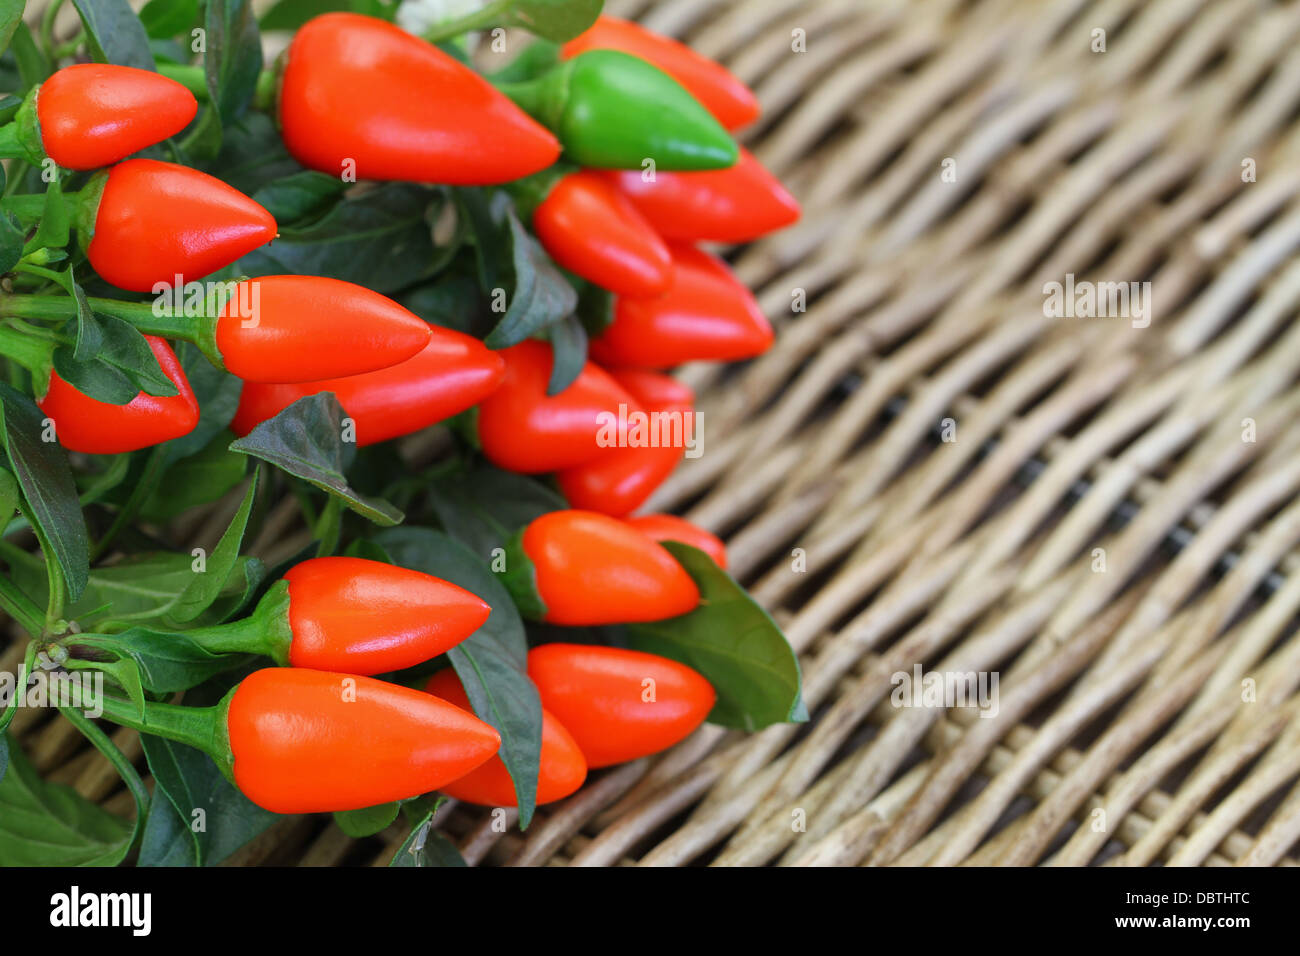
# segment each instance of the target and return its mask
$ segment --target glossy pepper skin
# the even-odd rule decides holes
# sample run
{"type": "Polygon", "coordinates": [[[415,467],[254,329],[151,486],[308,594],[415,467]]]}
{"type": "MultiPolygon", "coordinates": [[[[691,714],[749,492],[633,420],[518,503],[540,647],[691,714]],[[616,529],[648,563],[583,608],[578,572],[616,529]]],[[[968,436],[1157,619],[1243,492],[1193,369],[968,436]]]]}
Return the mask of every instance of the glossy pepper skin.
{"type": "Polygon", "coordinates": [[[729,268],[719,259],[685,244],[671,245],[675,267],[673,283],[665,295],[652,299],[617,298],[613,323],[591,342],[590,355],[601,364],[666,369],[694,360],[733,361],[755,357],[768,350],[774,339],[774,332],[750,291],[733,276],[729,268]]]}
{"type": "Polygon", "coordinates": [[[230,427],[238,435],[244,435],[300,398],[323,392],[332,392],[355,425],[356,444],[360,447],[410,434],[453,416],[479,403],[496,389],[504,376],[505,364],[501,357],[476,339],[453,330],[430,326],[430,341],[419,353],[403,362],[378,371],[322,381],[292,384],[271,384],[247,382],[243,385],[239,406],[230,427]]]}
{"type": "Polygon", "coordinates": [[[142,149],[159,142],[183,130],[197,114],[197,100],[183,85],[152,71],[108,64],[89,63],[72,65],[57,71],[40,85],[36,93],[36,109],[42,146],[46,154],[59,166],[74,170],[88,170],[110,165],[142,149]]]}
{"type": "Polygon", "coordinates": [[[536,592],[546,607],[543,621],[567,627],[657,621],[689,613],[699,605],[699,588],[676,560],[656,542],[616,518],[588,511],[566,510],[540,515],[525,528],[521,538],[522,549],[533,565],[536,592]]]}
{"type": "Polygon", "coordinates": [[[478,630],[489,617],[490,607],[476,595],[440,578],[377,561],[340,556],[315,558],[297,564],[284,576],[288,595],[267,594],[274,606],[268,612],[280,616],[276,624],[287,623],[289,629],[276,628],[289,640],[285,660],[291,666],[364,675],[381,674],[420,664],[449,650],[478,630]]]}
{"type": "Polygon", "coordinates": [[[594,49],[616,50],[644,59],[670,75],[707,108],[724,127],[732,131],[755,120],[760,115],[760,106],[752,91],[724,67],[675,40],[652,32],[633,22],[609,16],[601,16],[591,28],[562,47],[561,57],[567,59],[594,49]]]}
{"type": "Polygon", "coordinates": [[[526,176],[550,166],[560,156],[557,140],[478,75],[432,45],[384,21],[358,14],[335,12],[316,17],[299,29],[288,50],[279,96],[279,115],[286,147],[304,166],[338,176],[351,160],[360,179],[472,185],[500,183],[526,176]]]}
{"type": "Polygon", "coordinates": [[[179,360],[164,339],[153,336],[145,336],[163,372],[178,390],[175,396],[154,396],[141,392],[128,404],[118,405],[102,402],[86,396],[53,372],[46,393],[38,402],[39,407],[55,424],[55,433],[60,444],[72,451],[95,454],[117,454],[149,447],[187,434],[195,428],[199,419],[199,406],[179,360]]]}
{"type": "Polygon", "coordinates": [[[501,741],[495,729],[450,703],[421,691],[365,677],[298,668],[269,668],[252,673],[223,702],[234,782],[251,801],[272,812],[288,814],[360,809],[436,790],[487,761],[497,752],[501,741]]]}
{"type": "Polygon", "coordinates": [[[633,296],[654,296],[666,291],[671,280],[673,266],[668,248],[656,232],[627,199],[594,171],[580,171],[561,177],[533,213],[532,224],[539,240],[548,253],[559,265],[612,292],[633,296]]]}
{"type": "Polygon", "coordinates": [[[528,653],[528,674],[537,686],[544,706],[570,731],[592,769],[622,763],[665,750],[684,739],[706,719],[716,700],[715,690],[700,674],[683,664],[655,655],[613,647],[556,643],[538,646],[528,653]]]}
{"type": "Polygon", "coordinates": [[[412,358],[428,345],[432,334],[430,325],[392,300],[365,287],[335,279],[314,276],[284,275],[249,279],[239,285],[217,316],[214,331],[215,347],[226,370],[248,382],[273,383],[313,382],[385,369],[412,358]]]}
{"type": "Polygon", "coordinates": [[[613,50],[589,50],[565,62],[533,81],[501,85],[502,90],[559,137],[566,155],[579,165],[598,168],[641,169],[645,160],[652,159],[658,170],[700,170],[732,167],[738,158],[737,146],[724,128],[672,77],[643,59],[613,50]]]}
{"type": "Polygon", "coordinates": [[[727,556],[725,545],[718,537],[683,518],[668,514],[646,514],[625,519],[629,525],[657,541],[677,541],[694,547],[704,552],[724,571],[727,567],[727,556]]]}
{"type": "Polygon", "coordinates": [[[140,292],[154,292],[159,284],[174,285],[178,274],[186,281],[199,280],[276,237],[277,227],[274,218],[259,204],[218,179],[191,168],[149,159],[132,159],[116,165],[84,191],[91,198],[102,182],[97,208],[84,214],[86,223],[93,223],[90,237],[83,228],[81,238],[92,266],[103,279],[120,288],[140,292]]]}
{"type": "MultiPolygon", "coordinates": [[[[542,710],[542,734],[537,786],[536,803],[542,805],[559,800],[577,791],[586,779],[587,765],[581,750],[570,734],[552,714],[542,710]]],[[[517,797],[513,780],[500,756],[495,756],[466,775],[442,787],[442,792],[455,799],[474,804],[497,807],[517,807],[517,797]]],[[[434,674],[425,687],[427,692],[472,713],[472,706],[455,671],[449,668],[434,674]]]]}
{"type": "Polygon", "coordinates": [[[799,219],[801,211],[798,203],[774,176],[747,150],[741,148],[739,161],[730,169],[698,172],[658,172],[650,182],[639,171],[602,171],[602,175],[628,198],[642,216],[664,239],[685,242],[710,241],[732,243],[746,242],[791,225],[799,219]]]}
{"type": "MultiPolygon", "coordinates": [[[[687,437],[695,437],[693,413],[694,394],[689,387],[671,377],[656,372],[637,369],[614,369],[609,373],[649,414],[676,415],[674,418],[651,419],[646,439],[659,442],[638,447],[609,448],[594,460],[557,472],[556,479],[561,492],[572,507],[620,517],[629,514],[641,506],[672,472],[685,454],[687,437]]],[[[637,432],[629,431],[629,442],[637,432]]]]}
{"type": "Polygon", "coordinates": [[[500,386],[478,406],[478,435],[485,456],[499,467],[519,473],[542,473],[568,467],[596,458],[607,449],[602,440],[615,448],[626,441],[626,417],[618,415],[621,404],[630,412],[640,407],[606,372],[589,362],[569,388],[554,397],[545,395],[553,361],[551,345],[531,339],[501,351],[507,370],[500,386]]]}

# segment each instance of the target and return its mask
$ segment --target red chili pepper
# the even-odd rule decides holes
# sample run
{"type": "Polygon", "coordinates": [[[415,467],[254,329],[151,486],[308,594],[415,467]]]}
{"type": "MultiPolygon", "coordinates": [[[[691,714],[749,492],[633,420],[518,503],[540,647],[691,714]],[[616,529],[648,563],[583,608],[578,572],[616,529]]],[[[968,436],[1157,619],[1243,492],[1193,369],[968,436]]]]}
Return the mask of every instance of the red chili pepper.
{"type": "Polygon", "coordinates": [[[571,386],[556,396],[545,395],[552,365],[552,349],[548,343],[530,340],[501,351],[507,367],[500,387],[483,401],[478,409],[478,433],[484,455],[499,467],[519,473],[539,473],[553,471],[596,458],[607,448],[626,444],[626,417],[618,414],[621,405],[630,413],[641,407],[608,374],[589,361],[571,386]]]}
{"type": "Polygon", "coordinates": [[[559,265],[596,284],[615,293],[637,296],[652,296],[666,291],[672,278],[672,261],[667,247],[627,199],[595,172],[579,171],[559,179],[533,213],[532,224],[541,243],[559,265]]]}
{"type": "Polygon", "coordinates": [[[389,298],[359,285],[324,277],[284,275],[253,278],[237,285],[217,317],[212,334],[220,362],[231,373],[250,382],[275,383],[313,382],[385,369],[412,358],[428,345],[432,334],[430,325],[389,298]]]}
{"type": "MultiPolygon", "coordinates": [[[[538,806],[550,803],[568,796],[578,790],[586,779],[587,765],[581,749],[561,723],[549,711],[543,710],[536,799],[538,806]]],[[[498,807],[517,807],[517,796],[513,780],[500,756],[496,756],[463,776],[441,788],[442,792],[455,799],[474,804],[498,807]]],[[[455,671],[449,668],[434,674],[425,687],[425,691],[472,713],[472,706],[455,671]]]]}
{"type": "Polygon", "coordinates": [[[416,432],[451,417],[479,403],[500,385],[506,366],[500,355],[487,349],[479,340],[450,329],[432,326],[429,342],[416,356],[389,368],[354,376],[296,384],[244,383],[238,409],[229,427],[241,437],[300,398],[323,392],[332,392],[355,425],[356,445],[365,446],[416,432]]]}
{"type": "Polygon", "coordinates": [[[599,171],[625,196],[660,235],[669,240],[684,241],[746,242],[790,225],[798,220],[801,207],[777,179],[747,150],[741,148],[739,161],[729,169],[692,172],[657,171],[652,180],[646,180],[641,171],[599,171]]]}
{"type": "Polygon", "coordinates": [[[315,17],[300,29],[289,46],[279,94],[279,113],[285,145],[300,163],[335,176],[350,170],[359,178],[468,185],[501,183],[526,176],[552,165],[561,151],[555,137],[528,117],[476,73],[433,46],[385,21],[356,14],[336,12],[315,17]]]}
{"type": "MultiPolygon", "coordinates": [[[[608,449],[591,461],[558,472],[556,477],[559,488],[572,507],[620,517],[629,514],[641,506],[672,472],[685,452],[686,427],[691,424],[694,395],[689,387],[669,376],[647,370],[617,369],[609,373],[650,414],[676,414],[676,418],[660,419],[665,425],[656,428],[652,416],[646,437],[658,441],[656,445],[608,449]]],[[[637,433],[629,430],[628,441],[637,433]]]]}
{"type": "Polygon", "coordinates": [[[83,193],[86,203],[79,217],[82,243],[93,268],[109,283],[130,291],[159,292],[158,285],[174,286],[178,274],[185,281],[198,280],[275,238],[278,229],[272,216],[259,204],[218,179],[188,167],[146,159],[125,161],[96,177],[83,193]]]}
{"type": "Polygon", "coordinates": [[[195,428],[199,419],[199,406],[179,361],[165,340],[152,336],[145,336],[163,372],[179,391],[175,396],[154,396],[141,392],[128,404],[118,405],[102,402],[86,396],[52,371],[47,392],[37,404],[55,424],[55,434],[60,444],[72,451],[97,454],[117,454],[152,446],[187,434],[195,428]]]}
{"type": "Polygon", "coordinates": [[[111,164],[182,131],[196,115],[197,100],[184,86],[155,72],[123,66],[87,63],[69,66],[55,72],[34,91],[42,150],[59,166],[74,170],[88,170],[111,164]]]}
{"type": "Polygon", "coordinates": [[[489,605],[471,592],[431,575],[381,562],[351,557],[321,557],[297,563],[264,597],[253,614],[243,621],[190,632],[194,639],[212,651],[265,653],[284,665],[365,675],[380,674],[413,666],[444,653],[477,631],[490,615],[489,605]]]}
{"type": "Polygon", "coordinates": [[[603,365],[622,365],[663,369],[698,360],[731,361],[755,357],[770,348],[775,334],[750,291],[733,276],[729,268],[719,259],[687,245],[672,244],[675,269],[673,283],[663,296],[645,299],[622,296],[616,300],[614,322],[590,344],[591,357],[603,365]]]}
{"type": "Polygon", "coordinates": [[[234,782],[249,799],[265,809],[286,814],[360,809],[437,790],[489,760],[500,747],[497,730],[456,706],[422,691],[365,677],[296,668],[271,668],[255,672],[241,682],[223,704],[234,782]]]}
{"type": "Polygon", "coordinates": [[[675,40],[652,32],[638,24],[610,16],[601,16],[592,27],[562,47],[561,58],[568,59],[592,49],[618,50],[647,60],[674,78],[708,109],[724,127],[734,130],[751,122],[760,115],[759,103],[751,90],[724,67],[675,40]]]}
{"type": "Polygon", "coordinates": [[[567,510],[545,514],[531,521],[522,534],[519,544],[533,566],[535,591],[545,608],[541,620],[558,625],[582,626],[655,621],[683,615],[699,605],[699,589],[682,567],[662,546],[618,519],[589,511],[567,510]]]}
{"type": "Polygon", "coordinates": [[[677,541],[694,547],[706,553],[722,569],[727,569],[727,555],[724,543],[716,536],[702,528],[680,517],[668,514],[648,514],[625,519],[628,524],[657,541],[677,541]]]}
{"type": "Polygon", "coordinates": [[[688,666],[656,655],[606,646],[553,643],[535,647],[528,655],[528,673],[537,686],[544,706],[568,729],[593,769],[629,761],[660,752],[683,740],[706,719],[715,702],[717,694],[707,680],[688,666]]]}

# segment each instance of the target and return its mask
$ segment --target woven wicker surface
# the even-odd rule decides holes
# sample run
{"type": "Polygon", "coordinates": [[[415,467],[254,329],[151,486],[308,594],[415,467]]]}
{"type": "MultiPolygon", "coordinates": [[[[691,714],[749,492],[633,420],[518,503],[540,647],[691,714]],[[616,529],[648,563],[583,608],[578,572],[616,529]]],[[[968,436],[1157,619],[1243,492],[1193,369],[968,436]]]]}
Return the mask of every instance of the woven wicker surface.
{"type": "MultiPolygon", "coordinates": [[[[1300,563],[1300,321],[1300,48],[1300,7],[1243,0],[880,0],[611,0],[606,8],[685,39],[754,85],[767,111],[746,142],[804,201],[802,224],[736,254],[737,266],[781,331],[773,351],[747,368],[686,370],[701,394],[706,454],[683,464],[650,505],[683,513],[727,539],[734,572],[778,618],[801,657],[811,721],[747,735],[707,726],[668,754],[596,774],[576,797],[544,809],[525,834],[477,808],[448,804],[440,821],[472,865],[964,864],[1295,865],[1300,834],[1300,563]],[[1043,286],[1069,275],[1078,283],[1151,282],[1146,316],[1048,317],[1043,286]],[[896,674],[997,674],[997,709],[896,706],[896,674]]],[[[132,805],[111,769],[66,722],[24,710],[14,727],[39,769],[128,816],[132,805]]],[[[324,818],[285,818],[230,863],[386,864],[405,832],[353,842],[324,818]]],[[[272,523],[258,548],[293,550],[292,529],[272,523]]],[[[229,513],[221,508],[190,537],[216,539],[229,513]]],[[[133,732],[114,735],[144,770],[133,732]]]]}

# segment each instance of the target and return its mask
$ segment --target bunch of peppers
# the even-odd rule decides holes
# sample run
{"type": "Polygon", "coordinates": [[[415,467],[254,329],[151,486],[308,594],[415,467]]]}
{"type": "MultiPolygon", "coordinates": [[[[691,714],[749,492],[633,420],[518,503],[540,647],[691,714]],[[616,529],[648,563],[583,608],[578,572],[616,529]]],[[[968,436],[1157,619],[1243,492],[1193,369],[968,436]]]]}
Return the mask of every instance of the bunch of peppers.
{"type": "MultiPolygon", "coordinates": [[[[637,25],[607,17],[540,59],[543,69],[484,78],[451,51],[377,18],[330,12],[305,23],[258,88],[258,105],[272,113],[289,154],[305,168],[362,184],[390,180],[499,191],[559,269],[602,295],[603,311],[590,327],[589,358],[556,390],[557,349],[545,332],[495,351],[479,338],[427,321],[379,292],[334,278],[293,274],[241,277],[182,311],[121,295],[85,296],[50,237],[76,232],[78,253],[103,283],[125,292],[158,294],[203,280],[278,239],[279,225],[265,207],[220,179],[184,164],[131,156],[189,128],[208,89],[198,67],[164,63],[157,72],[101,62],[69,64],[30,89],[0,131],[0,156],[90,174],[78,191],[6,196],[0,208],[26,239],[0,298],[0,351],[26,385],[61,447],[88,455],[126,454],[194,432],[203,412],[173,346],[184,341],[242,383],[230,430],[246,437],[298,402],[329,392],[353,427],[357,447],[386,442],[452,419],[487,461],[512,473],[550,476],[571,507],[539,515],[517,531],[504,557],[508,590],[523,615],[553,629],[673,621],[701,605],[700,587],[663,542],[689,544],[725,570],[726,551],[717,537],[677,516],[635,513],[681,461],[684,445],[631,441],[630,420],[694,422],[694,394],[667,372],[687,362],[751,360],[772,346],[773,330],[750,292],[704,244],[746,242],[795,222],[800,210],[790,194],[730,134],[759,115],[756,97],[723,67],[637,25]],[[92,386],[80,375],[85,314],[151,353],[156,373],[92,386]],[[16,287],[52,283],[68,294],[32,294],[16,287]]],[[[453,668],[442,667],[413,686],[378,678],[438,660],[483,627],[493,611],[479,595],[433,575],[362,557],[320,556],[297,563],[240,620],[187,630],[188,641],[214,656],[260,655],[279,665],[253,671],[209,709],[113,696],[104,713],[113,721],[206,751],[248,799],[276,813],[346,811],[439,791],[472,803],[512,807],[518,799],[492,713],[478,712],[453,668]]],[[[536,803],[558,800],[580,788],[589,770],[654,754],[684,739],[708,717],[718,696],[706,678],[681,662],[635,650],[558,640],[533,647],[526,668],[543,706],[536,803]]],[[[85,634],[54,643],[92,645],[85,634]]]]}

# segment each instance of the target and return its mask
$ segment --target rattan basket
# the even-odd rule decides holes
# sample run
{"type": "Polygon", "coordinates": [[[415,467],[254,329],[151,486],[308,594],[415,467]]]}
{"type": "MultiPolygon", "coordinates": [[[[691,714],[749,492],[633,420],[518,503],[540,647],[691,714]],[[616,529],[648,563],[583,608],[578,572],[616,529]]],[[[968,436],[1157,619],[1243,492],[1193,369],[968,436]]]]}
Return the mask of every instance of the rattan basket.
{"type": "MultiPolygon", "coordinates": [[[[735,573],[781,621],[801,658],[811,722],[745,735],[708,726],[667,754],[596,774],[575,797],[541,810],[526,834],[480,808],[446,804],[438,822],[472,865],[794,865],[953,864],[1295,865],[1300,834],[1300,563],[1300,259],[1300,5],[1235,0],[609,0],[609,11],[635,17],[726,63],[757,90],[766,110],[746,143],[805,203],[802,224],[734,255],[737,266],[781,331],[774,350],[748,367],[687,369],[702,398],[707,453],[685,463],[653,500],[725,536],[735,573]],[[997,676],[996,708],[899,706],[896,692],[920,667],[930,674],[997,676]],[[1074,286],[1139,283],[1122,315],[1050,315],[1050,282],[1074,286]]],[[[370,840],[351,841],[327,817],[285,818],[227,864],[385,865],[406,834],[400,823],[370,840]]],[[[111,767],[64,721],[24,710],[13,728],[40,770],[129,817],[133,807],[111,767]]],[[[253,553],[290,553],[299,545],[288,508],[273,516],[253,553]]],[[[198,542],[219,537],[234,502],[184,532],[198,542]]],[[[133,731],[114,738],[145,769],[133,731]]],[[[435,455],[437,433],[406,450],[435,455]]]]}

